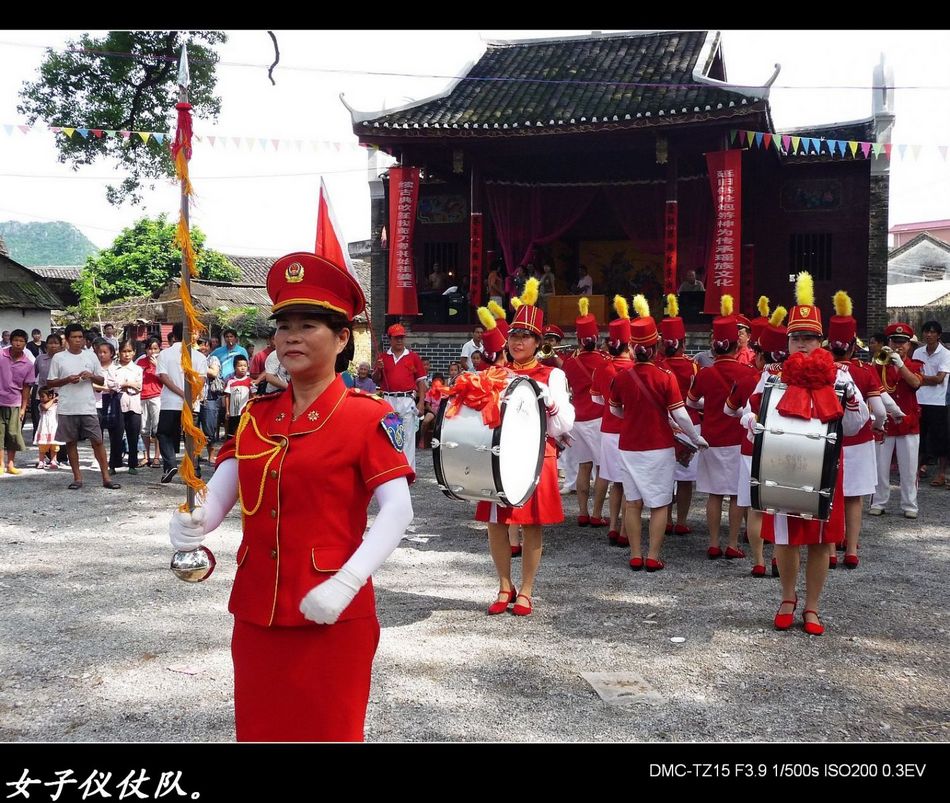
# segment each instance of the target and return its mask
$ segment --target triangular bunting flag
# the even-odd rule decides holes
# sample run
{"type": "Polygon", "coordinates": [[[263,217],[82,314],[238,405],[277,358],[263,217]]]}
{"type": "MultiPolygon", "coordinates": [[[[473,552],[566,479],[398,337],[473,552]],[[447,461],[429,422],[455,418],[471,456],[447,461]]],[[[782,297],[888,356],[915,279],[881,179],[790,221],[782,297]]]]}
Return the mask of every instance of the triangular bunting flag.
{"type": "Polygon", "coordinates": [[[319,150],[319,145],[318,141],[312,140],[310,142],[311,149],[315,152],[319,150]]]}
{"type": "Polygon", "coordinates": [[[214,147],[216,140],[216,136],[210,135],[207,137],[209,144],[213,147],[214,147]]]}
{"type": "Polygon", "coordinates": [[[754,139],[756,147],[761,148],[764,140],[764,132],[756,132],[754,139]]]}
{"type": "Polygon", "coordinates": [[[746,131],[745,134],[748,147],[751,147],[755,137],[755,133],[751,131],[746,131]]]}
{"type": "Polygon", "coordinates": [[[22,133],[27,134],[30,130],[30,126],[26,125],[19,125],[18,128],[22,133]]]}
{"type": "Polygon", "coordinates": [[[884,145],[884,149],[886,157],[889,158],[891,157],[892,147],[893,147],[891,143],[887,143],[885,144],[884,145]]]}
{"type": "Polygon", "coordinates": [[[4,128],[7,134],[8,135],[12,135],[12,134],[14,127],[12,124],[4,124],[4,128]]]}
{"type": "Polygon", "coordinates": [[[851,152],[852,157],[856,157],[856,154],[858,146],[858,141],[849,141],[848,146],[851,152]]]}
{"type": "Polygon", "coordinates": [[[262,150],[266,148],[267,142],[266,138],[258,138],[257,141],[260,145],[262,150]]]}
{"type": "Polygon", "coordinates": [[[150,135],[150,132],[136,132],[139,136],[143,142],[147,142],[150,135]]]}
{"type": "Polygon", "coordinates": [[[117,137],[119,136],[117,131],[115,130],[105,130],[104,132],[107,137],[117,137]]]}
{"type": "Polygon", "coordinates": [[[948,153],[948,146],[942,145],[937,146],[943,160],[946,161],[948,153]]]}
{"type": "Polygon", "coordinates": [[[333,142],[334,149],[338,152],[341,150],[341,145],[343,145],[339,142],[333,142]]]}
{"type": "Polygon", "coordinates": [[[869,154],[871,147],[871,143],[867,142],[861,142],[861,148],[864,158],[867,159],[869,158],[869,154]]]}
{"type": "Polygon", "coordinates": [[[254,139],[250,137],[247,137],[243,139],[247,145],[249,150],[252,150],[255,143],[254,139]]]}
{"type": "Polygon", "coordinates": [[[279,145],[281,141],[280,139],[271,139],[271,143],[273,144],[275,150],[279,150],[279,145]]]}
{"type": "Polygon", "coordinates": [[[912,145],[911,150],[912,156],[915,161],[918,159],[920,151],[922,146],[920,145],[912,145]]]}
{"type": "Polygon", "coordinates": [[[795,155],[798,153],[801,137],[797,136],[791,136],[790,138],[792,146],[792,154],[795,155]]]}
{"type": "Polygon", "coordinates": [[[59,133],[63,130],[62,129],[61,127],[54,127],[50,126],[50,131],[54,133],[54,134],[59,133]]]}
{"type": "Polygon", "coordinates": [[[85,139],[88,138],[89,133],[89,129],[84,128],[80,128],[75,130],[85,139]]]}
{"type": "Polygon", "coordinates": [[[118,135],[127,140],[131,137],[131,132],[126,130],[119,130],[118,135]]]}
{"type": "Polygon", "coordinates": [[[92,129],[91,132],[95,138],[102,138],[104,131],[101,129],[92,129]]]}
{"type": "Polygon", "coordinates": [[[302,140],[298,139],[296,140],[295,141],[296,148],[299,152],[300,151],[302,150],[303,142],[302,140]]]}
{"type": "Polygon", "coordinates": [[[872,151],[876,159],[879,155],[884,151],[884,147],[883,143],[872,143],[872,151]]]}
{"type": "Polygon", "coordinates": [[[790,150],[790,147],[792,139],[789,135],[783,135],[781,138],[781,144],[783,149],[787,154],[790,150]]]}
{"type": "Polygon", "coordinates": [[[159,132],[154,132],[152,135],[159,144],[163,143],[164,139],[166,138],[166,134],[159,132]]]}
{"type": "Polygon", "coordinates": [[[231,137],[232,141],[235,146],[239,148],[241,143],[241,139],[238,137],[231,137]]]}
{"type": "Polygon", "coordinates": [[[765,148],[769,148],[772,143],[772,133],[765,133],[763,137],[763,143],[765,148]]]}
{"type": "Polygon", "coordinates": [[[359,280],[347,250],[346,245],[340,234],[341,230],[337,224],[333,209],[324,182],[321,176],[316,237],[314,253],[327,259],[334,264],[346,269],[353,279],[359,284],[359,280]]]}
{"type": "Polygon", "coordinates": [[[71,138],[73,134],[74,134],[76,129],[71,127],[65,127],[61,130],[66,134],[68,138],[71,138]]]}
{"type": "Polygon", "coordinates": [[[737,129],[732,129],[729,133],[729,142],[733,144],[736,140],[739,133],[737,129]]]}
{"type": "Polygon", "coordinates": [[[898,144],[898,150],[900,159],[903,160],[905,157],[908,145],[904,144],[898,144]]]}

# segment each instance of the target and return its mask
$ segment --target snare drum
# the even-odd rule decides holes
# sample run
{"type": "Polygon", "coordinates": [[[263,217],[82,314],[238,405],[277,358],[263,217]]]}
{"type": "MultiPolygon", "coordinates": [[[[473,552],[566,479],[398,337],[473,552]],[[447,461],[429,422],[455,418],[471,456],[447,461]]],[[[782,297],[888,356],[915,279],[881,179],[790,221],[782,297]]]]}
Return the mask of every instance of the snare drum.
{"type": "Polygon", "coordinates": [[[534,380],[522,376],[514,376],[502,393],[500,401],[501,420],[497,427],[491,428],[484,424],[481,412],[463,405],[453,418],[445,415],[449,399],[442,399],[436,419],[432,443],[434,468],[438,486],[446,495],[453,499],[494,502],[506,507],[521,507],[532,495],[539,484],[544,457],[547,421],[544,402],[539,396],[540,388],[534,380]]]}
{"type": "MultiPolygon", "coordinates": [[[[776,409],[788,386],[771,376],[766,383],[762,397],[759,420],[756,424],[751,473],[751,506],[763,512],[784,514],[809,519],[828,520],[839,468],[843,437],[840,419],[825,424],[816,418],[806,419],[781,415],[776,409]]],[[[843,397],[843,388],[836,387],[840,402],[843,397]]]]}

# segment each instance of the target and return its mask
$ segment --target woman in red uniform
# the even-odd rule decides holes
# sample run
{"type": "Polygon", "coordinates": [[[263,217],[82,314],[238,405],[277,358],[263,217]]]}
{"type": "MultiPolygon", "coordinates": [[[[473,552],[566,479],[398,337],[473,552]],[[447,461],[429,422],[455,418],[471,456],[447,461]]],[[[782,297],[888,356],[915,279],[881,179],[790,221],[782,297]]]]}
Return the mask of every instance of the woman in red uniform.
{"type": "Polygon", "coordinates": [[[390,406],[372,395],[346,388],[337,371],[353,353],[351,320],[366,307],[360,285],[344,270],[315,254],[295,253],[278,259],[270,270],[267,285],[277,323],[276,350],[291,379],[288,390],[251,399],[245,408],[235,436],[222,447],[203,505],[191,513],[175,513],[170,523],[170,540],[175,549],[195,549],[240,498],[244,532],[229,607],[235,618],[231,649],[234,664],[236,733],[238,741],[362,741],[373,657],[380,636],[370,576],[397,546],[413,515],[407,484],[414,476],[401,449],[406,436],[390,406]],[[365,536],[368,503],[374,495],[381,509],[365,536]]]}
{"type": "Polygon", "coordinates": [[[537,279],[528,279],[519,307],[508,333],[507,347],[512,359],[507,366],[513,373],[531,378],[541,385],[547,409],[547,439],[540,481],[535,492],[521,508],[509,508],[488,502],[480,502],[476,509],[476,520],[487,522],[490,550],[499,580],[499,590],[496,601],[488,608],[489,615],[504,613],[512,603],[511,613],[521,616],[531,615],[533,588],[541,557],[543,525],[560,523],[564,519],[558,484],[555,439],[570,431],[574,422],[574,410],[571,404],[565,375],[561,369],[539,364],[536,355],[542,343],[543,312],[533,304],[537,299],[537,279]],[[516,590],[511,579],[511,551],[508,534],[508,524],[521,524],[523,533],[521,593],[516,590]]]}

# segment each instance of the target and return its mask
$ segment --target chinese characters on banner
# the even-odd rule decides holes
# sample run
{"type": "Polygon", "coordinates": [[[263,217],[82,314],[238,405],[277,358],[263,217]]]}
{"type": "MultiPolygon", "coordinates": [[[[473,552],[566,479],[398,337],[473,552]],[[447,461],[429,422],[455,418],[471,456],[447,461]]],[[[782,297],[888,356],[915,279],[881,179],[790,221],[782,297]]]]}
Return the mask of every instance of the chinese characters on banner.
{"type": "Polygon", "coordinates": [[[389,232],[390,233],[388,315],[407,316],[419,314],[413,257],[413,234],[417,208],[419,185],[419,167],[392,167],[389,172],[389,232]]]}
{"type": "Polygon", "coordinates": [[[741,310],[740,292],[741,220],[741,149],[707,153],[707,164],[715,211],[715,224],[711,249],[707,260],[705,305],[704,312],[715,315],[720,315],[720,298],[727,293],[733,297],[735,311],[741,310]]]}
{"type": "Polygon", "coordinates": [[[674,200],[666,200],[665,207],[664,238],[665,242],[664,279],[664,294],[677,293],[677,242],[678,220],[678,202],[674,200]]]}
{"type": "Polygon", "coordinates": [[[469,283],[470,297],[470,303],[474,306],[480,306],[482,302],[483,244],[483,215],[479,212],[471,212],[470,242],[470,279],[469,283]]]}

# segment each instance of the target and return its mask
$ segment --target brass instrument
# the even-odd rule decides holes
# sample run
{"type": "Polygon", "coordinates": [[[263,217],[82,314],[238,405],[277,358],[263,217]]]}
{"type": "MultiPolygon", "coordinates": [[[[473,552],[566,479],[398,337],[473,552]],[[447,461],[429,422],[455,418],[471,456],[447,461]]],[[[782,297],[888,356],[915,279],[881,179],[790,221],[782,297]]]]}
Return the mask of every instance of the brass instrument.
{"type": "Polygon", "coordinates": [[[889,364],[891,356],[894,353],[892,348],[883,345],[879,352],[872,359],[872,363],[879,366],[885,366],[889,364]]]}
{"type": "Polygon", "coordinates": [[[544,343],[541,347],[538,356],[539,359],[551,359],[559,352],[571,352],[577,348],[573,345],[553,346],[548,343],[544,343]]]}

